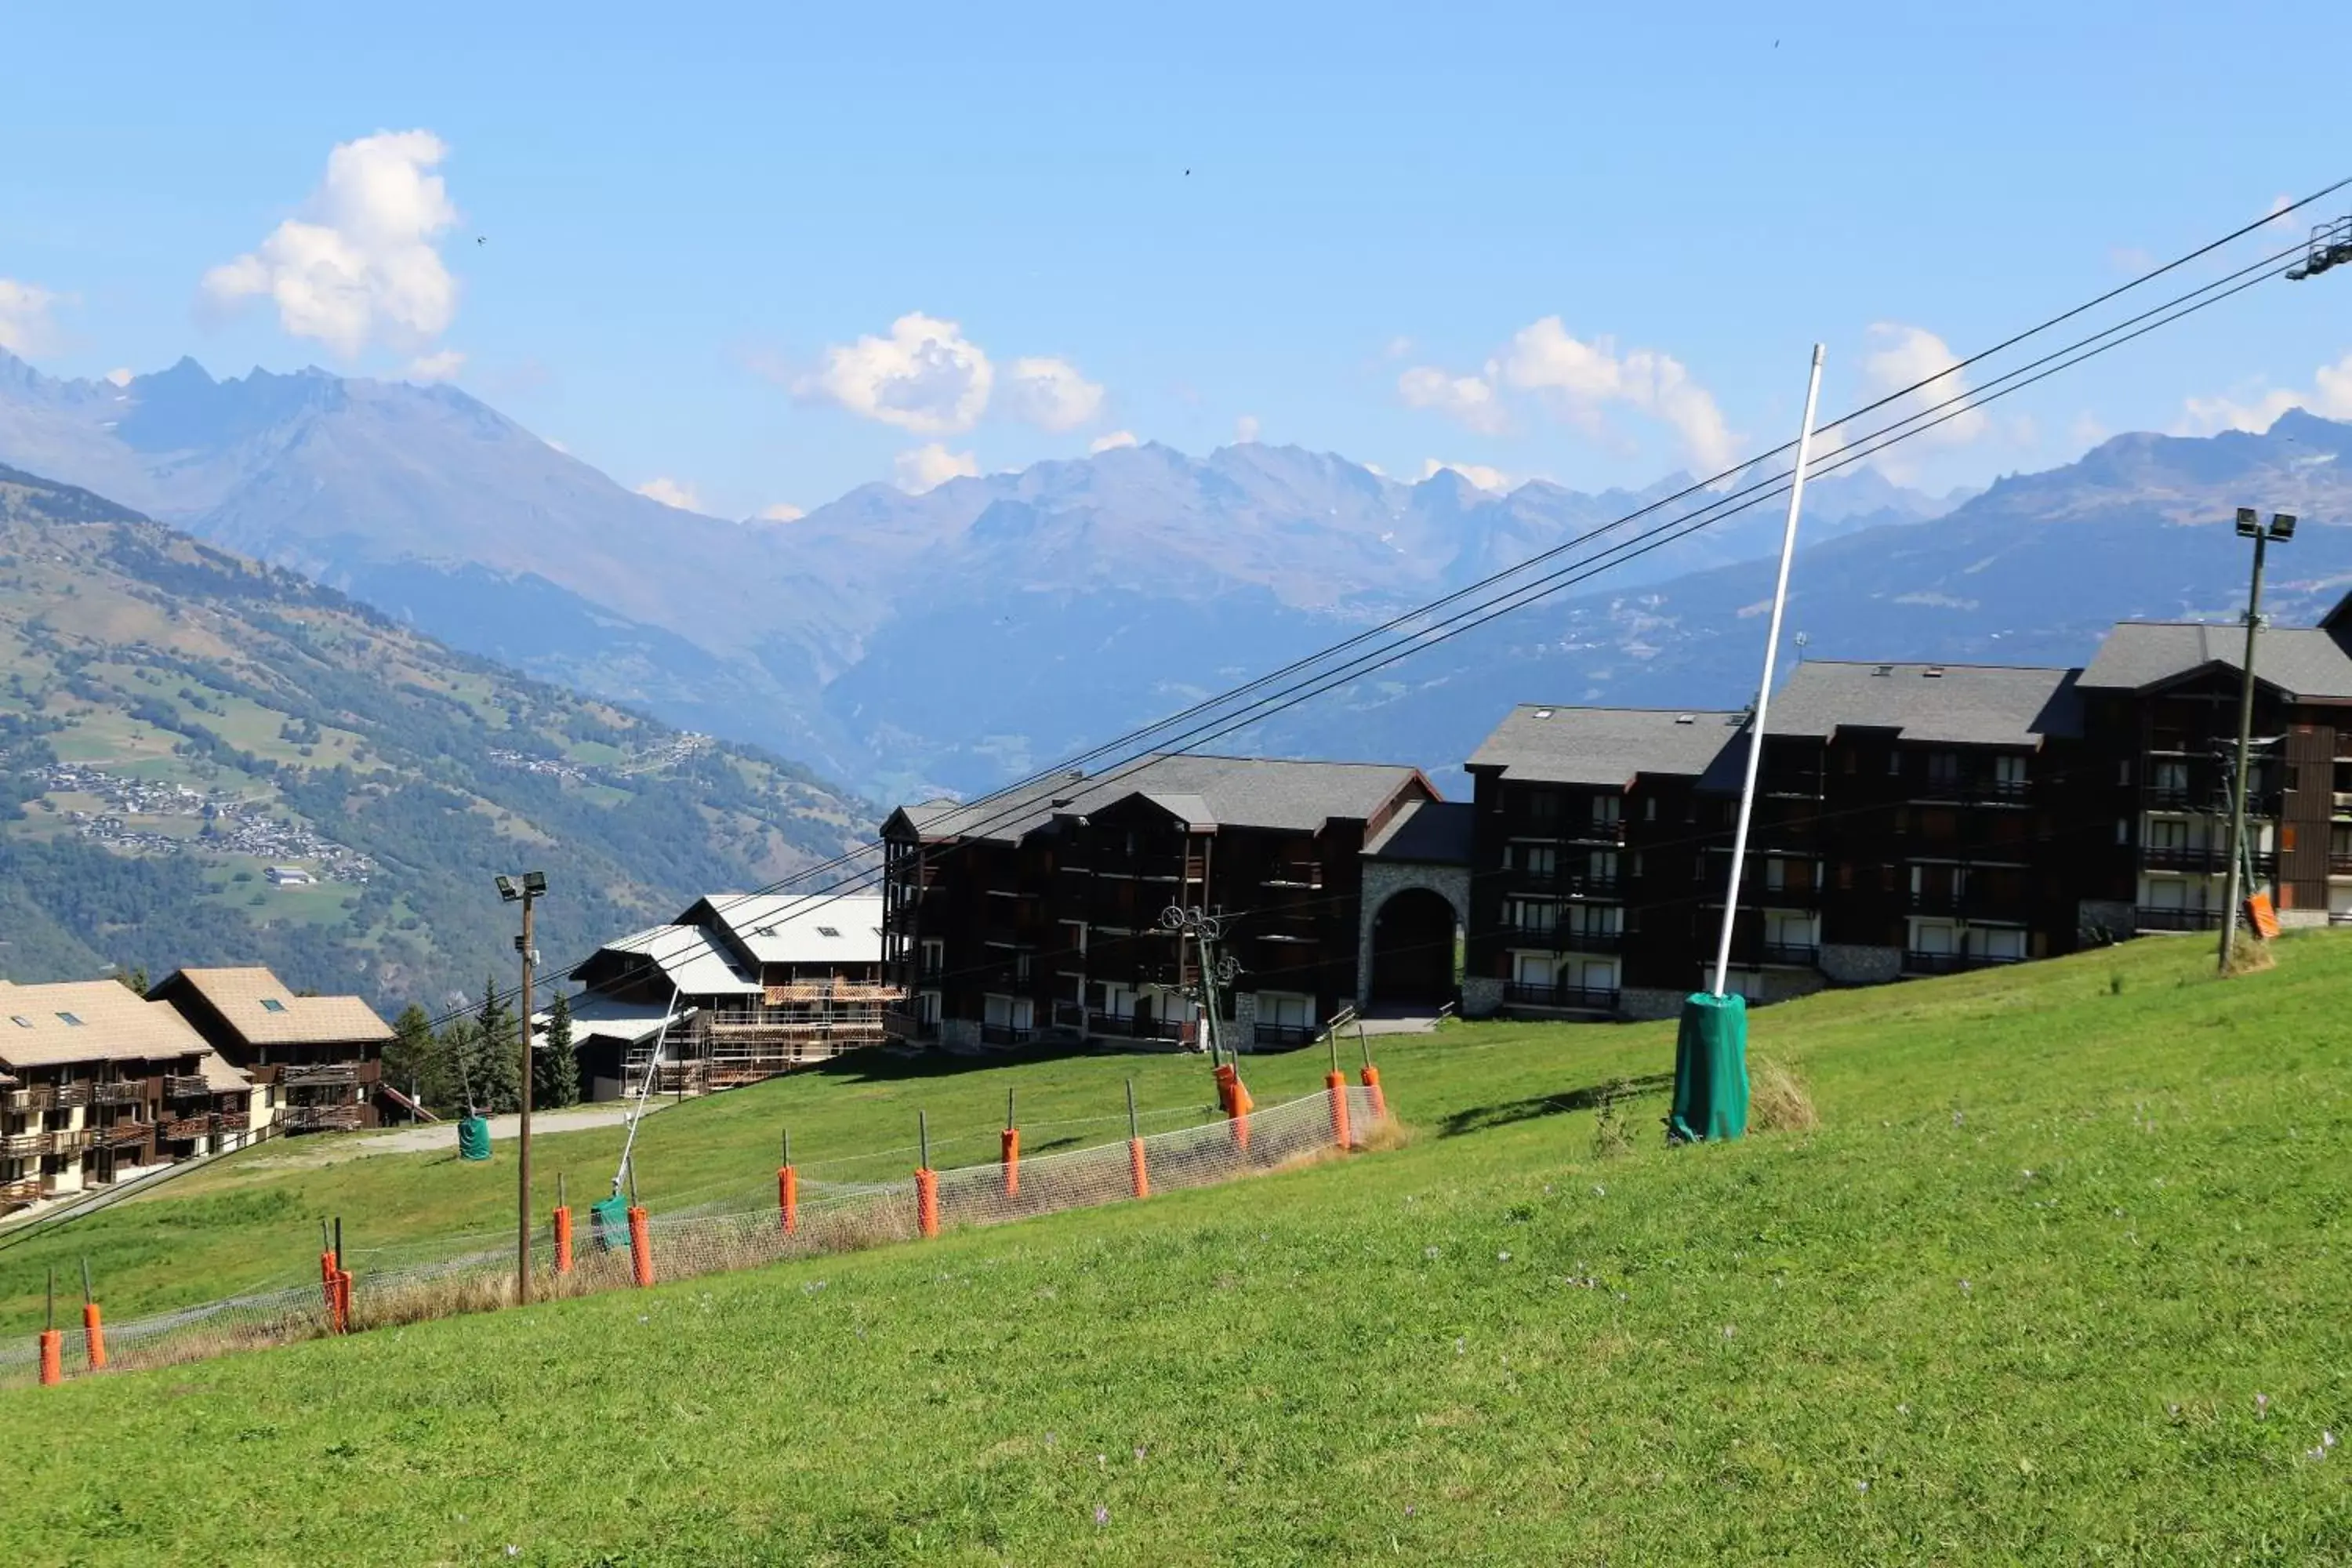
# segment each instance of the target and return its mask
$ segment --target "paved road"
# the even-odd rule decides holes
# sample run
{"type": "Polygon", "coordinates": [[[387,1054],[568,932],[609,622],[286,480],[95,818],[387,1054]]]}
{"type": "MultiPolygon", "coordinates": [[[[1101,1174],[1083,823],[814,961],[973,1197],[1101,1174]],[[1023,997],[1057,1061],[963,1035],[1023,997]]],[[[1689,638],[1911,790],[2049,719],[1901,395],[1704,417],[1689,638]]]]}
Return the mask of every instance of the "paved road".
{"type": "MultiPolygon", "coordinates": [[[[276,1145],[274,1151],[248,1162],[248,1167],[309,1165],[362,1155],[455,1151],[457,1137],[455,1121],[415,1125],[320,1142],[306,1139],[276,1145]]],[[[633,1107],[626,1103],[606,1103],[533,1113],[535,1137],[618,1125],[625,1121],[633,1107]]],[[[510,1114],[488,1118],[493,1141],[517,1139],[520,1117],[510,1114]]],[[[648,1113],[665,1109],[672,1100],[655,1100],[648,1105],[648,1113]]]]}

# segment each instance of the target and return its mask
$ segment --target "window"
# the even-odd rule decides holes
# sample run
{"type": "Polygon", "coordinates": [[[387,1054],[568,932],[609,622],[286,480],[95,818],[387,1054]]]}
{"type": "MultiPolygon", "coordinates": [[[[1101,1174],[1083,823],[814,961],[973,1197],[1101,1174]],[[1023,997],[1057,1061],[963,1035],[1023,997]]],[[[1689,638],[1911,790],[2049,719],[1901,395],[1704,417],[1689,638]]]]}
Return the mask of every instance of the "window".
{"type": "Polygon", "coordinates": [[[11,1016],[14,1023],[20,1027],[30,1028],[34,1026],[30,1019],[23,1016],[11,1016]]]}
{"type": "Polygon", "coordinates": [[[838,939],[841,935],[840,930],[836,927],[827,925],[816,927],[818,934],[823,937],[833,939],[838,939]]]}
{"type": "Polygon", "coordinates": [[[59,1011],[55,1015],[58,1018],[69,1026],[81,1026],[83,1022],[78,1016],[70,1012],[59,1011]]]}
{"type": "Polygon", "coordinates": [[[1931,784],[1948,786],[1957,784],[1959,776],[1959,759],[1957,753],[1948,752],[1937,752],[1929,754],[1927,761],[1927,778],[1931,784]]]}
{"type": "Polygon", "coordinates": [[[1620,820],[1622,810],[1622,797],[1615,795],[1594,795],[1591,801],[1591,818],[1595,825],[1604,826],[1612,826],[1620,820]]]}
{"type": "Polygon", "coordinates": [[[1657,821],[1657,801],[1655,797],[1650,797],[1644,801],[1643,820],[1651,822],[1657,821]]]}
{"type": "Polygon", "coordinates": [[[2189,773],[2186,763],[2176,762],[2159,763],[2154,770],[2153,787],[2160,792],[2174,792],[2185,794],[2189,788],[2189,773]]]}
{"type": "Polygon", "coordinates": [[[1896,751],[1890,751],[1887,760],[1887,773],[1889,776],[1900,776],[1902,770],[1902,753],[1896,751]]]}
{"type": "MultiPolygon", "coordinates": [[[[2187,822],[2176,819],[2155,818],[2148,825],[2147,847],[2152,849],[2185,849],[2189,847],[2187,822]]],[[[2124,841],[2120,836],[2118,842],[2124,841]]]]}
{"type": "Polygon", "coordinates": [[[2027,780],[2027,759],[2021,755],[1998,755],[1994,760],[1994,779],[1997,784],[2013,789],[2022,787],[2027,780]]]}
{"type": "Polygon", "coordinates": [[[281,1000],[274,998],[262,998],[259,1004],[264,1011],[275,1014],[281,1014],[287,1011],[285,1005],[281,1000]]]}

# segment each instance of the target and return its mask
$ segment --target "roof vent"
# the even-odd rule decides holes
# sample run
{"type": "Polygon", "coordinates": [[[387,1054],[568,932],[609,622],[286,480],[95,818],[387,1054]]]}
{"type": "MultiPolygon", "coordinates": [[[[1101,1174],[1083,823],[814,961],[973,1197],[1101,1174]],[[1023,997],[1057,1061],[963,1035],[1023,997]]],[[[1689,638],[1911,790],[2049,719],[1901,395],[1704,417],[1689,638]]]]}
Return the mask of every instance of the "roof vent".
{"type": "Polygon", "coordinates": [[[1050,804],[1054,809],[1063,809],[1071,806],[1075,801],[1076,796],[1055,796],[1051,799],[1050,804]]]}
{"type": "Polygon", "coordinates": [[[1677,716],[1673,721],[1678,725],[1691,725],[1695,723],[1696,715],[1689,713],[1684,713],[1677,716]]]}
{"type": "Polygon", "coordinates": [[[1532,717],[1538,720],[1548,720],[1554,716],[1554,710],[1549,708],[1540,708],[1534,710],[1532,717]]]}
{"type": "Polygon", "coordinates": [[[841,935],[841,931],[836,927],[826,925],[817,927],[817,932],[821,937],[838,939],[841,935]]]}
{"type": "Polygon", "coordinates": [[[1880,664],[1874,667],[1872,673],[1873,677],[1880,678],[1890,677],[1893,670],[1892,665],[1886,664],[1880,664]]]}
{"type": "Polygon", "coordinates": [[[1925,668],[1922,672],[1923,679],[1941,679],[1945,673],[1944,668],[1939,666],[1931,666],[1925,668]]]}
{"type": "Polygon", "coordinates": [[[1086,776],[1083,769],[1075,767],[1066,771],[1066,776],[1068,782],[1076,783],[1083,780],[1086,776]]]}

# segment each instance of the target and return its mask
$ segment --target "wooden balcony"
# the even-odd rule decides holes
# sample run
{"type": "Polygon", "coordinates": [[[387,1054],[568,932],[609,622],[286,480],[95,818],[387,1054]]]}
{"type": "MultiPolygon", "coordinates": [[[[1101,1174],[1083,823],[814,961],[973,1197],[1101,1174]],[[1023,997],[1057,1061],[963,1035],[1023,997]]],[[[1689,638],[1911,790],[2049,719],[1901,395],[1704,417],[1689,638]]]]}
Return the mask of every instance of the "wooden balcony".
{"type": "Polygon", "coordinates": [[[360,1082],[362,1063],[354,1061],[314,1064],[287,1064],[281,1069],[278,1080],[281,1086],[290,1089],[331,1087],[354,1087],[360,1082]]]}
{"type": "Polygon", "coordinates": [[[119,1080],[96,1083],[91,1087],[91,1104],[102,1106],[117,1106],[140,1103],[146,1098],[144,1080],[119,1080]]]}
{"type": "Polygon", "coordinates": [[[19,1114],[47,1110],[55,1104],[55,1088],[49,1085],[38,1085],[9,1091],[4,1096],[0,1096],[0,1103],[7,1111],[19,1114]]]}
{"type": "Polygon", "coordinates": [[[288,1106],[281,1110],[280,1124],[283,1131],[292,1133],[353,1130],[361,1125],[362,1114],[360,1106],[346,1103],[322,1106],[288,1106]]]}
{"type": "Polygon", "coordinates": [[[37,1201],[42,1196],[42,1184],[39,1177],[27,1177],[0,1183],[0,1205],[15,1205],[27,1204],[37,1201]]]}
{"type": "Polygon", "coordinates": [[[163,1091],[166,1099],[176,1100],[208,1097],[211,1091],[206,1080],[201,1073],[166,1075],[163,1080],[163,1091]]]}
{"type": "Polygon", "coordinates": [[[163,1121],[157,1124],[160,1138],[168,1141],[183,1141],[208,1137],[214,1131],[215,1119],[209,1115],[201,1115],[163,1121]]]}
{"type": "Polygon", "coordinates": [[[146,1142],[154,1123],[136,1121],[121,1121],[96,1131],[96,1140],[100,1145],[116,1147],[146,1142]]]}

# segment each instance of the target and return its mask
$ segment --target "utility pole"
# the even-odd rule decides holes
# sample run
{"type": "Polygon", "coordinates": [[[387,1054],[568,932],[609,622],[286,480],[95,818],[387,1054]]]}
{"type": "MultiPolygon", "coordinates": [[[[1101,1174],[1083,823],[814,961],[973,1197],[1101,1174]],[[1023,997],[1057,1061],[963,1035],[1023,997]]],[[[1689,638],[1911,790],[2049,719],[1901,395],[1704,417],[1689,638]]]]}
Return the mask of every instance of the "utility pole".
{"type": "Polygon", "coordinates": [[[1239,967],[1229,954],[1212,959],[1211,944],[1222,937],[1223,918],[1198,906],[1169,905],[1160,915],[1161,927],[1178,935],[1180,952],[1186,936],[1194,941],[1200,970],[1195,1003],[1201,1007],[1202,1042],[1215,1062],[1219,1054],[1219,1000],[1215,985],[1220,982],[1229,983],[1239,973],[1239,967]]]}
{"type": "Polygon", "coordinates": [[[2273,513],[2266,529],[2260,523],[2255,508],[2238,508],[2236,514],[2236,532],[2254,542],[2242,676],[2231,811],[2231,843],[2217,966],[2221,973],[2229,973],[2232,958],[2241,892],[2241,869],[2252,864],[2245,848],[2248,790],[2260,602],[2267,543],[2273,540],[2284,542],[2293,538],[2297,519],[2292,514],[2273,513]]]}
{"type": "Polygon", "coordinates": [[[1797,535],[1824,356],[1822,345],[1814,345],[1802,420],[1798,441],[1760,682],[1752,722],[1712,987],[1713,997],[1724,997],[1759,772],[1767,735],[1766,719],[1797,535]]]}
{"type": "Polygon", "coordinates": [[[518,890],[514,879],[502,874],[495,881],[503,900],[521,904],[521,931],[515,942],[520,957],[520,1028],[521,1064],[520,1092],[517,1295],[519,1305],[530,1300],[532,1198],[531,1168],[531,1114],[533,1100],[533,993],[537,953],[534,942],[535,900],[548,889],[544,872],[525,872],[518,890]]]}

